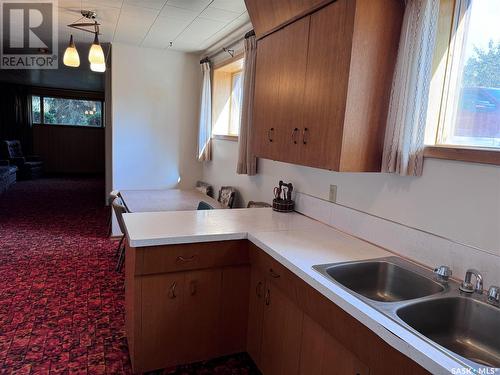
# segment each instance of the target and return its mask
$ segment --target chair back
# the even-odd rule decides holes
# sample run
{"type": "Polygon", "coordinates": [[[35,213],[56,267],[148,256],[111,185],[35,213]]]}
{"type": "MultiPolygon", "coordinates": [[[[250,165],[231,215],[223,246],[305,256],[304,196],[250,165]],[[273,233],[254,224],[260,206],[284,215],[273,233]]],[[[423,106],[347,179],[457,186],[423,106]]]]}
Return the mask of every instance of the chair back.
{"type": "Polygon", "coordinates": [[[237,191],[235,188],[228,186],[222,186],[219,192],[218,201],[224,206],[228,208],[233,208],[236,192],[237,191]]]}
{"type": "Polygon", "coordinates": [[[5,142],[4,140],[4,149],[5,157],[9,158],[23,157],[23,154],[21,145],[20,141],[16,140],[12,140],[10,141],[6,140],[5,142]]]}
{"type": "Polygon", "coordinates": [[[247,208],[261,208],[272,207],[269,203],[265,202],[249,201],[247,205],[247,208]]]}
{"type": "Polygon", "coordinates": [[[126,207],[120,197],[118,197],[113,200],[112,204],[113,210],[116,216],[121,231],[125,236],[126,230],[125,224],[123,218],[123,214],[128,212],[126,207]]]}
{"type": "Polygon", "coordinates": [[[202,193],[210,197],[213,197],[214,190],[212,185],[202,181],[197,181],[196,184],[195,188],[202,193]]]}
{"type": "Polygon", "coordinates": [[[198,205],[197,210],[210,210],[214,208],[209,204],[207,203],[208,202],[200,201],[198,205]]]}

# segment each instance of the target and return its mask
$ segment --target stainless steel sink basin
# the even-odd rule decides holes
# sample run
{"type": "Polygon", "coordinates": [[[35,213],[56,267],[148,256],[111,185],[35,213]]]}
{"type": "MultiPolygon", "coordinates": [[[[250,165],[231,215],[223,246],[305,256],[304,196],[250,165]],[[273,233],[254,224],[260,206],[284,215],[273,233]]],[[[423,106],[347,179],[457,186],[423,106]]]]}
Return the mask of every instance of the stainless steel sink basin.
{"type": "Polygon", "coordinates": [[[396,312],[398,317],[411,327],[426,337],[453,352],[467,359],[486,366],[495,367],[500,367],[500,309],[469,297],[458,297],[437,298],[410,304],[399,308],[396,312]]]}
{"type": "Polygon", "coordinates": [[[369,299],[382,302],[395,302],[419,298],[442,292],[444,287],[430,278],[432,274],[428,277],[421,275],[424,269],[418,270],[419,267],[411,263],[395,257],[391,257],[380,260],[376,260],[357,262],[342,263],[338,264],[314,266],[315,269],[328,276],[345,287],[369,299]]]}

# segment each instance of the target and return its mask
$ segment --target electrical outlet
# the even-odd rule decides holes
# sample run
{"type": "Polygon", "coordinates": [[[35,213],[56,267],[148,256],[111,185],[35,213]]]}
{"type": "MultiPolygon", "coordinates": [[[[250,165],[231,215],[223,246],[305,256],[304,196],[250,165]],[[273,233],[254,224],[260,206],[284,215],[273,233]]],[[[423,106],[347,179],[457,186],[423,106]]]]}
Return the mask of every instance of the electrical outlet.
{"type": "Polygon", "coordinates": [[[330,185],[329,197],[329,201],[335,203],[336,203],[337,197],[337,185],[330,185]]]}

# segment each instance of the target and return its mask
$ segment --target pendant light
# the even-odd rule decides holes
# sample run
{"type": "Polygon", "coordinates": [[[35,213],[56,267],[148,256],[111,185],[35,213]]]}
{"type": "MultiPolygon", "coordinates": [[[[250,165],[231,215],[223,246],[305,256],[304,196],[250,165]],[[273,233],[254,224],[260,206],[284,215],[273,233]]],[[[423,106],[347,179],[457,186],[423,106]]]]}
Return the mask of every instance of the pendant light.
{"type": "Polygon", "coordinates": [[[64,55],[63,60],[64,65],[71,67],[79,67],[80,63],[80,60],[78,52],[74,43],[73,36],[71,34],[69,44],[65,51],[64,55]]]}
{"type": "Polygon", "coordinates": [[[95,34],[94,41],[90,48],[88,56],[88,59],[91,64],[98,65],[104,65],[105,63],[105,58],[103,50],[99,42],[98,35],[98,31],[96,31],[95,34]]]}

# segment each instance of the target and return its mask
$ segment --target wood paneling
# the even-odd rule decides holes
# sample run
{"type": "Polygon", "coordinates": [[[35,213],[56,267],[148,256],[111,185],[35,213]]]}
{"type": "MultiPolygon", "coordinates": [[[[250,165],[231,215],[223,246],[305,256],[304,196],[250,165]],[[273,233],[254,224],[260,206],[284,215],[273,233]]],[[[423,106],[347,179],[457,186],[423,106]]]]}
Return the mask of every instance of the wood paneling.
{"type": "Polygon", "coordinates": [[[249,295],[248,318],[247,342],[246,347],[247,351],[258,367],[261,368],[261,353],[262,331],[263,318],[264,300],[266,279],[263,271],[252,262],[249,295]]]}
{"type": "Polygon", "coordinates": [[[333,1],[334,0],[268,0],[264,1],[260,0],[245,0],[246,6],[252,22],[257,37],[260,38],[269,33],[286,24],[294,21],[333,1]]]}
{"type": "Polygon", "coordinates": [[[84,173],[97,174],[104,173],[105,159],[105,132],[104,128],[89,128],[70,126],[44,125],[34,125],[33,130],[34,154],[40,156],[44,162],[45,171],[51,173],[84,173]]]}

